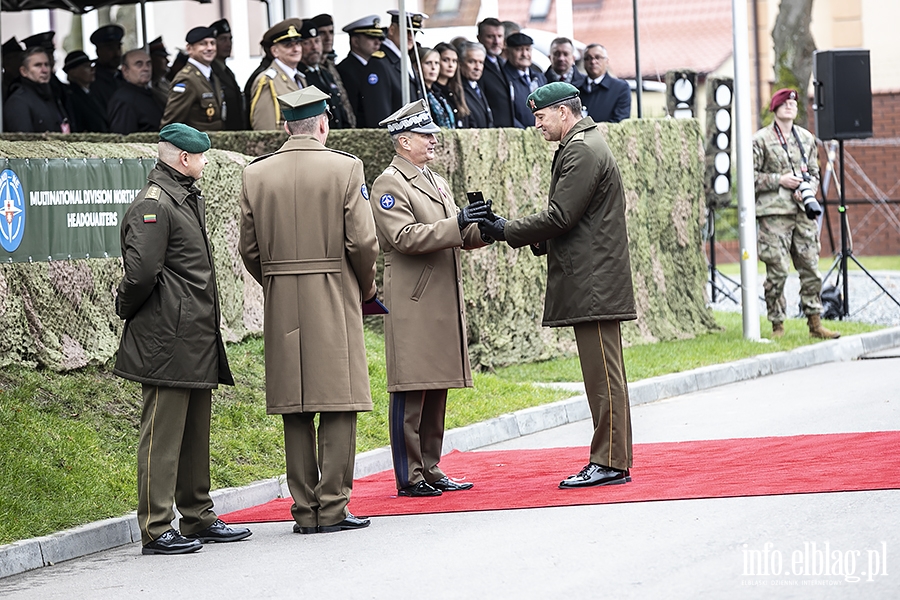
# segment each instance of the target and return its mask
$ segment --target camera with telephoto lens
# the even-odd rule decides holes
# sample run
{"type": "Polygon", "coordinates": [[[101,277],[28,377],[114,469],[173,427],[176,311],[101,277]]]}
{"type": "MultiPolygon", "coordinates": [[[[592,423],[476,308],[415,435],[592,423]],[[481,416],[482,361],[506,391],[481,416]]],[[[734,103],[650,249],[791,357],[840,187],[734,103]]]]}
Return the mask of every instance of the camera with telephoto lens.
{"type": "Polygon", "coordinates": [[[822,209],[815,196],[815,193],[809,180],[809,176],[804,173],[803,180],[798,187],[797,191],[803,203],[806,214],[809,219],[815,219],[822,214],[822,209]]]}

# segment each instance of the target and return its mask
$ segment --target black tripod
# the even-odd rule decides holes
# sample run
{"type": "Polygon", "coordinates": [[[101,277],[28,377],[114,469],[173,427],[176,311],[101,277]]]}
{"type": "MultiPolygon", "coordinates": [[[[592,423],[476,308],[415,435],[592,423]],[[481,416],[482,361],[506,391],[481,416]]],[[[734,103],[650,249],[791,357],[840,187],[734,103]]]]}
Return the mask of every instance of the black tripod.
{"type": "Polygon", "coordinates": [[[839,194],[840,204],[838,209],[840,218],[841,244],[841,252],[837,254],[833,263],[824,277],[823,282],[827,280],[836,267],[840,268],[838,279],[843,285],[843,303],[840,316],[841,320],[849,315],[849,285],[847,267],[848,260],[852,260],[892,301],[900,307],[900,303],[857,259],[853,254],[852,248],[849,242],[849,233],[848,216],[846,211],[845,196],[844,144],[842,138],[839,142],[840,168],[840,183],[839,194]]]}
{"type": "Polygon", "coordinates": [[[741,304],[732,293],[741,288],[740,283],[728,277],[717,270],[716,265],[715,234],[716,227],[715,220],[715,210],[711,205],[708,209],[708,229],[709,233],[708,240],[710,246],[709,251],[709,282],[710,286],[711,302],[715,303],[717,300],[717,291],[736,304],[741,304]],[[730,290],[725,287],[720,286],[716,280],[717,276],[732,286],[730,290]]]}

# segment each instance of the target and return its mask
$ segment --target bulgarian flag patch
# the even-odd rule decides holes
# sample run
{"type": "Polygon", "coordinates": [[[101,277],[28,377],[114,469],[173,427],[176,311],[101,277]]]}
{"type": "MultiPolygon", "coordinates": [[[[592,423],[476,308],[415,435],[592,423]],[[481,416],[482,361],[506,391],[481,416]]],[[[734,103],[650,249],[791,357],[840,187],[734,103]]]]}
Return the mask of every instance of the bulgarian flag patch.
{"type": "Polygon", "coordinates": [[[144,214],[143,217],[143,222],[146,223],[156,223],[157,219],[156,214],[144,214]]]}

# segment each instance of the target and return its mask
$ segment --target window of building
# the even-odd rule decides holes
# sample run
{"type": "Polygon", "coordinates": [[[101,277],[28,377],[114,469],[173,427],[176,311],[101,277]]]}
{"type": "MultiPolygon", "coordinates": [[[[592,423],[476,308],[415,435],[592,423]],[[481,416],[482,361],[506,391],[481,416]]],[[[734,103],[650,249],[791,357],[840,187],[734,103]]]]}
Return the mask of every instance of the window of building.
{"type": "Polygon", "coordinates": [[[438,0],[436,8],[436,13],[439,15],[458,14],[461,0],[438,0]]]}
{"type": "Polygon", "coordinates": [[[531,0],[529,15],[531,21],[545,21],[549,13],[552,0],[531,0]]]}

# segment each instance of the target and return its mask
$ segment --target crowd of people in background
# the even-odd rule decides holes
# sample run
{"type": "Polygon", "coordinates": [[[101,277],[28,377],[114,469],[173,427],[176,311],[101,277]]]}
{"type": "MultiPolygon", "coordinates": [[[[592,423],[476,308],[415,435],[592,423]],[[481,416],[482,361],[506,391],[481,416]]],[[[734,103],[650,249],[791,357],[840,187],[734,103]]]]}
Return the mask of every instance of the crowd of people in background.
{"type": "Polygon", "coordinates": [[[19,42],[14,36],[2,45],[3,71],[4,129],[17,132],[107,132],[125,134],[156,131],[170,123],[180,122],[204,131],[235,130],[281,130],[285,123],[276,97],[311,85],[328,95],[329,128],[377,128],[379,122],[402,107],[402,78],[408,78],[410,100],[425,99],[437,124],[443,128],[532,127],[535,119],[525,101],[531,92],[549,82],[564,81],[580,89],[585,114],[596,121],[618,122],[630,117],[631,94],[628,84],[608,73],[609,56],[603,45],[589,44],[583,52],[583,71],[579,68],[576,46],[565,36],[554,39],[550,48],[551,66],[543,73],[532,62],[533,39],[512,22],[489,18],[478,23],[476,40],[459,37],[427,49],[415,41],[428,15],[408,12],[407,40],[400,40],[399,11],[388,11],[391,20],[383,23],[379,15],[366,16],[341,28],[349,35],[350,53],[341,59],[334,50],[335,24],[327,13],[307,19],[289,18],[275,24],[262,36],[263,59],[242,87],[226,62],[232,51],[232,33],[227,19],[187,31],[184,48],[172,59],[161,38],[123,53],[124,28],[116,24],[104,25],[90,35],[97,59],[78,49],[66,55],[62,68],[67,84],[58,79],[54,61],[54,31],[33,35],[19,42]],[[409,53],[407,73],[401,73],[401,52],[409,53]]]}

